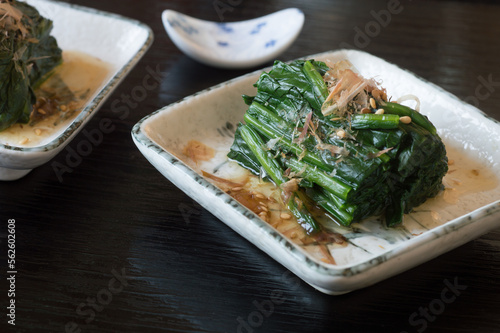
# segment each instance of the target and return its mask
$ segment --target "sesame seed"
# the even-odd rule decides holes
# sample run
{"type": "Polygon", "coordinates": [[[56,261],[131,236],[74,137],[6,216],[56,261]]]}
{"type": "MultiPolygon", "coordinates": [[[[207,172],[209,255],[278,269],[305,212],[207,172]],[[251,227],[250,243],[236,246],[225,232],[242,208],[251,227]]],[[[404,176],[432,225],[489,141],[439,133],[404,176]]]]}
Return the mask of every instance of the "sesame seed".
{"type": "Polygon", "coordinates": [[[370,106],[375,109],[376,109],[377,105],[376,106],[376,102],[374,98],[370,98],[370,106]]]}
{"type": "Polygon", "coordinates": [[[36,111],[39,111],[37,112],[43,115],[47,114],[46,113],[46,111],[40,108],[36,111]]]}
{"type": "Polygon", "coordinates": [[[242,187],[235,187],[231,189],[233,190],[231,191],[233,191],[237,192],[242,190],[242,187]]]}
{"type": "Polygon", "coordinates": [[[268,212],[268,208],[266,206],[262,205],[258,207],[264,212],[268,212]]]}
{"type": "Polygon", "coordinates": [[[22,145],[27,143],[29,142],[29,138],[25,137],[25,138],[19,141],[19,145],[20,144],[22,145]]]}
{"type": "Polygon", "coordinates": [[[343,130],[341,129],[336,132],[336,133],[338,137],[342,139],[343,138],[345,138],[346,134],[347,133],[343,130]]]}
{"type": "Polygon", "coordinates": [[[374,89],[372,92],[372,96],[377,99],[380,99],[382,95],[382,91],[381,91],[378,89],[374,89]]]}
{"type": "Polygon", "coordinates": [[[384,112],[384,109],[379,109],[374,113],[380,115],[384,114],[385,110],[384,112]]]}
{"type": "Polygon", "coordinates": [[[287,213],[281,213],[280,216],[281,219],[286,220],[290,219],[292,217],[291,214],[287,213]]]}
{"type": "Polygon", "coordinates": [[[400,122],[405,123],[403,124],[408,124],[412,122],[412,121],[411,117],[407,116],[402,116],[404,117],[400,117],[400,122]]]}
{"type": "Polygon", "coordinates": [[[65,105],[61,105],[60,108],[61,111],[63,112],[67,111],[67,106],[65,105]]]}
{"type": "Polygon", "coordinates": [[[38,128],[37,127],[34,131],[37,136],[40,136],[42,134],[42,130],[38,128]]]}
{"type": "Polygon", "coordinates": [[[266,212],[262,212],[258,214],[260,215],[259,216],[262,220],[267,221],[267,214],[266,212]]]}
{"type": "Polygon", "coordinates": [[[256,195],[255,193],[255,197],[260,199],[264,199],[266,197],[262,194],[260,193],[257,193],[256,195]]]}
{"type": "Polygon", "coordinates": [[[267,200],[271,203],[277,203],[277,202],[274,198],[270,196],[270,197],[267,198],[267,200]]]}
{"type": "Polygon", "coordinates": [[[371,113],[371,110],[368,108],[363,108],[361,111],[362,114],[367,114],[371,113]]]}

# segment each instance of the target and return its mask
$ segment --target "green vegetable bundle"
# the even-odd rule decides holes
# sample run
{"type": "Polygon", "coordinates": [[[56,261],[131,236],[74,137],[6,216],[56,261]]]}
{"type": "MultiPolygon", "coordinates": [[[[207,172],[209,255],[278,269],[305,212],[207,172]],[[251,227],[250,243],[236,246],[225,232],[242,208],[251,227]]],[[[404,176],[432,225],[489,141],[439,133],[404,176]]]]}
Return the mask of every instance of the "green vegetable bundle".
{"type": "MultiPolygon", "coordinates": [[[[425,116],[405,106],[385,101],[378,90],[358,84],[353,87],[352,99],[339,107],[341,100],[332,99],[327,78],[331,71],[324,62],[310,61],[298,61],[288,64],[276,61],[271,71],[263,73],[256,84],[257,96],[242,96],[248,107],[244,117],[245,123],[239,125],[228,157],[255,174],[268,179],[281,189],[284,202],[303,227],[310,232],[321,229],[311,214],[319,206],[339,223],[345,226],[372,215],[385,214],[387,226],[393,226],[402,222],[403,214],[437,194],[442,188],[442,179],[447,171],[447,160],[445,148],[434,127],[425,116]],[[361,113],[359,104],[360,96],[367,100],[361,113]]],[[[345,79],[332,82],[340,86],[349,80],[345,79]]],[[[360,78],[351,72],[354,78],[360,78]]]]}
{"type": "Polygon", "coordinates": [[[42,17],[35,8],[23,2],[0,0],[0,28],[2,32],[0,36],[0,132],[16,122],[27,123],[36,100],[34,89],[44,81],[53,68],[62,62],[62,52],[54,38],[50,34],[53,26],[52,21],[42,17]]]}

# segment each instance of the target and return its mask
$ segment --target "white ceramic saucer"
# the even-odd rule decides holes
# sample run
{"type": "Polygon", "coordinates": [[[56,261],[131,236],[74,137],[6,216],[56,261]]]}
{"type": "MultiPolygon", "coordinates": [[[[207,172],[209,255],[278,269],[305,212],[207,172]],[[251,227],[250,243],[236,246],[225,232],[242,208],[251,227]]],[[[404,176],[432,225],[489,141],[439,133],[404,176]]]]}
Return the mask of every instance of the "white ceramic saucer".
{"type": "Polygon", "coordinates": [[[175,45],[187,55],[200,62],[208,65],[222,68],[237,69],[254,67],[275,59],[280,54],[289,47],[298,36],[304,23],[304,15],[302,11],[296,8],[289,8],[258,18],[246,21],[227,23],[212,22],[198,19],[170,10],[164,10],[162,17],[163,23],[168,34],[175,45]]]}

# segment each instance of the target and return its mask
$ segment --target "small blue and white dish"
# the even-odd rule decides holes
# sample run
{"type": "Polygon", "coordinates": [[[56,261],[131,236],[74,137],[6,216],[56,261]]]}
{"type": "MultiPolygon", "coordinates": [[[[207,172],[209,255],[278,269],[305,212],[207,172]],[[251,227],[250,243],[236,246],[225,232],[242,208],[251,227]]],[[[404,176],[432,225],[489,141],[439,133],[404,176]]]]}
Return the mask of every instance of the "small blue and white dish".
{"type": "Polygon", "coordinates": [[[302,11],[296,8],[289,8],[262,17],[240,22],[222,23],[202,20],[185,15],[172,10],[165,10],[162,15],[163,24],[172,41],[179,49],[192,58],[204,64],[220,68],[235,69],[251,68],[275,59],[293,43],[302,29],[304,21],[304,15],[302,11]]]}

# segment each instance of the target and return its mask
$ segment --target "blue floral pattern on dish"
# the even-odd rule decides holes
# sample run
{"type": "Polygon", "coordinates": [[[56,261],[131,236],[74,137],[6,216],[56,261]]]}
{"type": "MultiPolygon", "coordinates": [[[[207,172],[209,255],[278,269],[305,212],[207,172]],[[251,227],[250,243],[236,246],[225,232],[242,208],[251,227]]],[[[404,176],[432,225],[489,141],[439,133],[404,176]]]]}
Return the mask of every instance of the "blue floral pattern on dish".
{"type": "Polygon", "coordinates": [[[227,33],[233,33],[234,31],[234,29],[226,23],[222,23],[217,26],[224,32],[227,33]]]}
{"type": "Polygon", "coordinates": [[[168,22],[174,29],[178,28],[182,30],[184,32],[189,35],[195,34],[199,33],[197,29],[190,25],[186,21],[183,17],[179,16],[177,18],[173,19],[169,19],[168,22]]]}
{"type": "Polygon", "coordinates": [[[276,40],[272,40],[268,41],[265,45],[266,48],[269,48],[275,46],[277,42],[276,40]]]}
{"type": "Polygon", "coordinates": [[[254,35],[259,33],[263,27],[267,25],[267,22],[262,22],[258,24],[250,33],[250,34],[254,35]]]}

